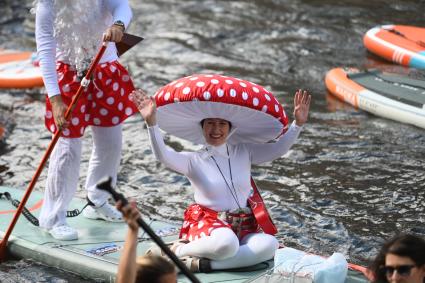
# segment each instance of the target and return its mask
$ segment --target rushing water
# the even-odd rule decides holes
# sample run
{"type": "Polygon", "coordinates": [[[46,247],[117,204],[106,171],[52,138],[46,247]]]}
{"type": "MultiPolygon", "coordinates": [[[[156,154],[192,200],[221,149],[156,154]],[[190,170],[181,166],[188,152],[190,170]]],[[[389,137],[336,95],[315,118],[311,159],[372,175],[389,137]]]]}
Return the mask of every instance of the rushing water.
{"type": "MultiPolygon", "coordinates": [[[[367,53],[362,43],[362,37],[367,30],[376,25],[392,23],[425,26],[425,1],[295,0],[259,0],[247,1],[207,0],[203,1],[153,0],[136,1],[132,0],[134,17],[130,32],[143,36],[145,40],[124,56],[121,61],[130,69],[136,84],[152,93],[161,86],[177,78],[195,73],[219,73],[243,78],[266,86],[274,92],[292,116],[292,97],[297,88],[306,88],[311,92],[313,99],[310,119],[297,143],[287,155],[280,159],[253,169],[253,173],[264,193],[272,214],[281,230],[277,237],[287,245],[325,255],[338,251],[344,253],[351,262],[366,264],[384,240],[399,232],[413,232],[425,237],[425,181],[424,168],[425,146],[425,130],[373,116],[337,101],[327,93],[323,80],[326,72],[333,67],[344,66],[394,68],[367,53]]],[[[146,130],[139,114],[126,122],[124,128],[124,149],[118,183],[119,189],[129,196],[137,199],[144,213],[156,218],[180,220],[185,206],[193,200],[188,180],[156,162],[149,147],[146,130]]],[[[43,96],[40,90],[24,91],[2,90],[0,94],[0,123],[6,130],[0,145],[0,185],[25,188],[46,149],[50,137],[43,125],[43,96]]],[[[32,18],[24,1],[3,0],[7,4],[0,7],[0,48],[34,50],[32,18]]],[[[13,261],[0,265],[0,281],[9,276],[11,282],[80,282],[75,276],[26,261],[13,261]]],[[[85,197],[83,187],[91,143],[90,130],[85,139],[79,196],[85,197]]],[[[167,135],[167,142],[176,149],[194,149],[193,145],[167,135]]],[[[45,178],[44,171],[36,188],[42,191],[45,178]]]]}

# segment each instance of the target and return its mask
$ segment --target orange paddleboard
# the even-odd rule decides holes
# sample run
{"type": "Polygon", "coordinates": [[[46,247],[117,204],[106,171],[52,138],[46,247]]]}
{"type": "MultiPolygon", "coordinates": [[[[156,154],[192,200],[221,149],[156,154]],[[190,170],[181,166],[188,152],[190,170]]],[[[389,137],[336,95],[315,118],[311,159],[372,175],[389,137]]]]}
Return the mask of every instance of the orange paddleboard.
{"type": "Polygon", "coordinates": [[[43,83],[40,69],[38,65],[38,61],[36,59],[36,54],[31,52],[24,52],[9,50],[0,50],[0,88],[27,88],[42,87],[43,83]]]}
{"type": "Polygon", "coordinates": [[[385,25],[371,28],[365,35],[363,39],[365,47],[371,52],[390,61],[406,66],[417,68],[425,69],[425,28],[421,27],[397,25],[385,25]]]}

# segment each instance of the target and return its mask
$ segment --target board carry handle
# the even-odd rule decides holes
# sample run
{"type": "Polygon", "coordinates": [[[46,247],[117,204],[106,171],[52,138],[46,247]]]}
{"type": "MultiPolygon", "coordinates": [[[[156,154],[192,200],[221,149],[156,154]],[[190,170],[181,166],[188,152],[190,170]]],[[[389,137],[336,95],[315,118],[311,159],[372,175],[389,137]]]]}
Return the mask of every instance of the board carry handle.
{"type": "MultiPolygon", "coordinates": [[[[185,276],[187,276],[190,281],[196,283],[201,283],[187,267],[170,249],[165,243],[150,227],[141,217],[136,220],[139,225],[152,239],[164,252],[174,263],[181,271],[185,276]]],[[[121,201],[122,205],[125,206],[128,204],[128,200],[124,196],[123,194],[117,192],[112,186],[112,179],[113,178],[109,177],[105,180],[101,181],[96,185],[98,189],[105,191],[111,194],[113,198],[116,202],[121,201]]]]}
{"type": "MultiPolygon", "coordinates": [[[[39,177],[57,142],[62,133],[62,129],[58,128],[58,129],[50,143],[30,183],[27,188],[23,197],[5,234],[0,243],[0,262],[6,261],[7,255],[7,243],[12,231],[16,224],[18,219],[22,212],[24,207],[30,196],[34,187],[37,182],[39,177]]],[[[104,41],[98,52],[92,62],[77,91],[72,100],[71,104],[69,105],[65,114],[65,120],[68,121],[75,106],[80,96],[82,95],[83,91],[87,86],[94,71],[105,51],[108,43],[104,41]]]]}

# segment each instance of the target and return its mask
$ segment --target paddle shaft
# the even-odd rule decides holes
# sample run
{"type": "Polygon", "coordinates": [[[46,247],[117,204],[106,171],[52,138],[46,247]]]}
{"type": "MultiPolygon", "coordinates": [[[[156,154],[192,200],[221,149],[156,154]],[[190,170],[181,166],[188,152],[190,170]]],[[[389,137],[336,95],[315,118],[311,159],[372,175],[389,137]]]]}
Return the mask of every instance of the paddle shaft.
{"type": "MultiPolygon", "coordinates": [[[[58,128],[45,153],[22,199],[19,206],[16,211],[12,220],[0,244],[0,263],[6,259],[7,251],[7,242],[10,235],[15,226],[18,219],[21,214],[24,207],[34,187],[37,182],[39,177],[57,142],[62,133],[62,129],[58,128]]],[[[75,106],[85,87],[88,86],[83,84],[89,81],[92,74],[96,66],[99,62],[105,51],[107,46],[107,42],[103,42],[102,45],[93,61],[90,66],[76,93],[73,98],[71,104],[69,105],[65,114],[65,120],[68,121],[75,106]]]]}
{"type": "MultiPolygon", "coordinates": [[[[191,282],[196,283],[201,283],[188,268],[183,263],[175,254],[175,253],[171,251],[161,238],[160,238],[141,217],[137,219],[138,224],[167,255],[175,264],[181,271],[184,275],[188,277],[191,282]]],[[[96,186],[98,189],[103,190],[111,194],[113,198],[116,202],[121,201],[123,207],[128,204],[128,200],[124,196],[123,194],[117,192],[112,186],[112,178],[110,177],[105,180],[99,182],[96,186]]]]}

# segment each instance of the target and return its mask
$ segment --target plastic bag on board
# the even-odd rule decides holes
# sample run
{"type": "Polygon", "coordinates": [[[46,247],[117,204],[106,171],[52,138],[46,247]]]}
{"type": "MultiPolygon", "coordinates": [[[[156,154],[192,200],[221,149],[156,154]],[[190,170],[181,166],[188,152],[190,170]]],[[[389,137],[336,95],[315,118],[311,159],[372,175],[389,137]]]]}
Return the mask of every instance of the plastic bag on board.
{"type": "Polygon", "coordinates": [[[299,283],[306,283],[310,282],[319,283],[344,283],[348,272],[348,263],[345,258],[341,253],[334,253],[331,257],[325,258],[316,255],[308,254],[302,251],[287,247],[282,249],[278,249],[275,254],[274,261],[274,273],[279,273],[284,278],[289,278],[284,282],[299,283]]]}

